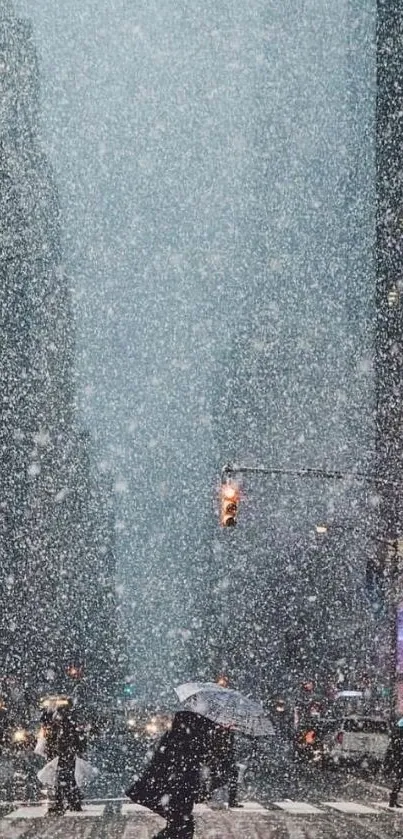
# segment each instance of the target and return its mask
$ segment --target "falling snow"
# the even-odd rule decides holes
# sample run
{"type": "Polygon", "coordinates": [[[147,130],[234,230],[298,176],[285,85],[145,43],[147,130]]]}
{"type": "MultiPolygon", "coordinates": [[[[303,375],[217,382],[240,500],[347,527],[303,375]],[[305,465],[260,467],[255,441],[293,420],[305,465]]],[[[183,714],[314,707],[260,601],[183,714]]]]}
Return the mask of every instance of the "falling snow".
{"type": "Polygon", "coordinates": [[[1,687],[19,708],[36,706],[43,693],[72,691],[87,704],[115,702],[132,677],[138,697],[172,699],[174,685],[192,678],[209,681],[226,672],[237,688],[268,703],[277,695],[293,703],[301,684],[311,678],[324,694],[332,686],[370,684],[375,697],[390,683],[390,647],[386,573],[394,556],[401,563],[401,463],[402,345],[394,313],[401,296],[400,164],[395,158],[377,98],[383,65],[376,50],[376,0],[251,0],[220,3],[215,0],[69,0],[0,0],[0,152],[3,175],[0,232],[2,342],[1,499],[1,687]],[[239,507],[236,528],[219,527],[219,490],[222,467],[238,463],[239,507]],[[379,169],[393,172],[380,185],[379,169]]]}

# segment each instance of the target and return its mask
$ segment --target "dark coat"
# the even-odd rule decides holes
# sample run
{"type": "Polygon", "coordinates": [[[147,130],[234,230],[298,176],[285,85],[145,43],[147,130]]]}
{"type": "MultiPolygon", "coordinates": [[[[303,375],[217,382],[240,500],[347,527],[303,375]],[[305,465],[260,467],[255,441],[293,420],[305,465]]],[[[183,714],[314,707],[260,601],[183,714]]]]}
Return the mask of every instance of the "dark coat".
{"type": "Polygon", "coordinates": [[[394,726],[392,730],[388,747],[385,757],[384,765],[386,774],[393,773],[403,778],[403,727],[394,726]]]}
{"type": "Polygon", "coordinates": [[[145,806],[164,817],[177,812],[190,813],[195,802],[200,799],[200,775],[202,766],[208,766],[214,761],[214,739],[221,727],[199,715],[188,711],[180,711],[175,715],[171,729],[160,741],[151,761],[140,779],[127,790],[126,795],[136,802],[145,806]]]}
{"type": "Polygon", "coordinates": [[[210,785],[210,789],[214,789],[221,786],[225,786],[234,770],[237,774],[235,759],[235,735],[232,731],[223,727],[217,727],[217,731],[212,739],[211,758],[209,765],[212,775],[210,785]]]}
{"type": "Polygon", "coordinates": [[[85,750],[85,739],[79,728],[74,711],[69,710],[56,711],[45,726],[45,732],[47,757],[50,761],[57,756],[59,759],[59,767],[73,763],[77,755],[81,755],[85,750]]]}

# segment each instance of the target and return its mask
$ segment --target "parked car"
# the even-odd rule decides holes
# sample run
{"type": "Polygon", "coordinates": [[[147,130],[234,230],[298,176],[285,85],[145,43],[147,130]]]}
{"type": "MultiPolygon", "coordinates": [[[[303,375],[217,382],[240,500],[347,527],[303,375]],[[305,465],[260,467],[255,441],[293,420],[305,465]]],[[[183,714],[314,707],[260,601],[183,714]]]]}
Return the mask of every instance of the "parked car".
{"type": "Polygon", "coordinates": [[[352,764],[366,766],[379,766],[383,761],[389,741],[389,728],[387,720],[382,718],[362,717],[356,715],[343,717],[339,722],[335,721],[335,728],[326,734],[323,739],[324,762],[330,765],[352,764]]]}

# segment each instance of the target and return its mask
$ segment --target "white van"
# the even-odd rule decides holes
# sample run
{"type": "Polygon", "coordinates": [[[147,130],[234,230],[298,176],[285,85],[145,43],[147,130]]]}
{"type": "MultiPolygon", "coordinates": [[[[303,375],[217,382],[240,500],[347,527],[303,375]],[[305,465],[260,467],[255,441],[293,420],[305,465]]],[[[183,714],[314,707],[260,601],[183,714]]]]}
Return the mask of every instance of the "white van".
{"type": "Polygon", "coordinates": [[[346,763],[379,765],[383,762],[389,740],[389,726],[387,720],[382,718],[362,717],[355,715],[342,718],[333,731],[325,735],[323,744],[324,748],[324,758],[327,763],[337,764],[346,763]]]}

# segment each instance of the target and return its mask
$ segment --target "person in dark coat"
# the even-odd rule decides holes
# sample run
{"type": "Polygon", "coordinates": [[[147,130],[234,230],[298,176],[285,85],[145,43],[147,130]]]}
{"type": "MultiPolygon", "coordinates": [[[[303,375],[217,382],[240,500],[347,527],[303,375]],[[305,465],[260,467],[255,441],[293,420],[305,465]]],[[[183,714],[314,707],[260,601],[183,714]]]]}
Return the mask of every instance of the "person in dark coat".
{"type": "Polygon", "coordinates": [[[393,727],[391,733],[390,740],[385,759],[385,768],[395,776],[395,780],[389,798],[389,808],[402,808],[397,802],[397,798],[403,783],[403,716],[393,727]]]}
{"type": "Polygon", "coordinates": [[[215,764],[214,754],[216,750],[215,739],[221,727],[202,716],[189,711],[180,711],[175,714],[171,730],[165,734],[160,741],[151,761],[140,779],[126,791],[126,795],[133,801],[149,808],[167,820],[166,828],[153,839],[192,839],[194,832],[194,820],[192,814],[194,804],[201,799],[201,772],[204,767],[213,768],[215,764]]]}
{"type": "Polygon", "coordinates": [[[8,723],[8,713],[7,708],[4,702],[0,696],[0,754],[5,743],[8,723]]]}
{"type": "Polygon", "coordinates": [[[58,767],[54,800],[50,804],[48,811],[51,814],[62,814],[66,808],[76,811],[82,811],[81,795],[75,779],[75,760],[77,756],[81,756],[85,749],[85,739],[79,728],[75,713],[70,702],[63,707],[58,708],[44,720],[44,733],[46,741],[46,752],[48,760],[58,759],[58,767]]]}
{"type": "Polygon", "coordinates": [[[235,737],[234,732],[230,729],[219,726],[212,740],[212,760],[210,761],[211,773],[210,789],[213,790],[224,786],[228,786],[228,806],[231,808],[241,807],[237,800],[238,782],[238,768],[236,763],[235,748],[235,737]]]}

